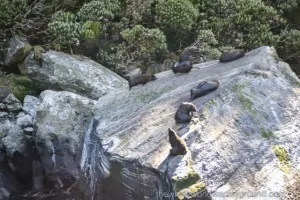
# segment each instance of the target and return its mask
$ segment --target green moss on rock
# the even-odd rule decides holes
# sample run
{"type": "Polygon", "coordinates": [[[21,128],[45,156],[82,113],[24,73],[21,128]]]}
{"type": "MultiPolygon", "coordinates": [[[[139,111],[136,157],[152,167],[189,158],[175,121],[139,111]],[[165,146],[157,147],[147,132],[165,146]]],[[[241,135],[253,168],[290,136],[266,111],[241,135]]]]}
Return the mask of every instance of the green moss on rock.
{"type": "Polygon", "coordinates": [[[208,192],[207,193],[206,185],[204,183],[200,182],[194,184],[189,187],[178,192],[177,195],[176,195],[179,200],[198,199],[211,199],[209,198],[210,196],[208,192]]]}
{"type": "Polygon", "coordinates": [[[280,166],[279,166],[281,170],[287,173],[289,173],[291,169],[290,158],[290,157],[287,151],[284,147],[276,145],[272,147],[273,150],[280,163],[280,166]]]}
{"type": "Polygon", "coordinates": [[[43,47],[39,46],[35,46],[33,47],[34,55],[35,60],[38,60],[42,58],[42,53],[45,53],[46,52],[43,47]]]}
{"type": "Polygon", "coordinates": [[[232,89],[235,93],[239,93],[245,88],[245,84],[236,84],[234,85],[233,85],[232,89]]]}
{"type": "Polygon", "coordinates": [[[261,128],[261,133],[262,137],[269,140],[269,139],[276,138],[276,137],[273,132],[269,130],[265,130],[264,128],[261,128]]]}
{"type": "Polygon", "coordinates": [[[191,168],[189,172],[186,176],[182,177],[180,177],[176,176],[172,177],[173,183],[174,183],[175,191],[178,192],[194,184],[201,179],[198,173],[192,168],[191,168]]]}
{"type": "Polygon", "coordinates": [[[38,90],[36,86],[32,80],[26,76],[22,75],[15,75],[11,74],[6,76],[0,77],[0,88],[5,88],[9,90],[12,93],[21,101],[23,101],[24,97],[29,94],[32,95],[34,95],[38,93],[38,90]]]}
{"type": "Polygon", "coordinates": [[[245,96],[240,94],[239,96],[238,94],[238,98],[241,103],[242,103],[243,107],[247,110],[253,110],[253,103],[249,98],[245,96]]]}

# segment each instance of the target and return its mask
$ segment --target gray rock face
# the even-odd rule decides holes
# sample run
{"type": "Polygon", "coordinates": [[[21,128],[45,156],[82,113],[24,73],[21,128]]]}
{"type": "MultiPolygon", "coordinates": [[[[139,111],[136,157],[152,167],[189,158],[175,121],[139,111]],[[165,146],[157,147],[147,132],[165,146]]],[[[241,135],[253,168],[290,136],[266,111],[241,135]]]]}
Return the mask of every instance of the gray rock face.
{"type": "Polygon", "coordinates": [[[9,112],[18,112],[22,110],[22,105],[20,101],[19,101],[11,92],[8,96],[3,99],[0,103],[0,110],[3,110],[9,112]]]}
{"type": "MultiPolygon", "coordinates": [[[[175,194],[185,199],[212,199],[200,195],[209,192],[214,199],[223,199],[243,194],[250,195],[274,194],[273,199],[278,199],[291,191],[286,189],[293,179],[289,174],[297,173],[300,168],[299,158],[300,146],[299,142],[300,106],[300,81],[286,63],[279,61],[275,49],[268,47],[263,47],[247,53],[244,57],[229,63],[221,63],[217,61],[195,65],[188,74],[173,74],[172,70],[155,75],[157,80],[142,86],[136,86],[129,91],[125,90],[105,95],[96,101],[68,92],[43,91],[38,101],[31,106],[24,106],[24,120],[19,119],[19,125],[26,124],[25,116],[30,115],[35,123],[38,152],[41,157],[41,163],[44,169],[45,187],[58,188],[68,188],[79,180],[79,196],[84,199],[108,200],[175,199],[175,194]],[[168,130],[170,126],[187,143],[187,155],[169,157],[171,147],[168,141],[168,130]],[[220,83],[218,89],[202,97],[190,101],[190,90],[204,80],[218,79],[220,83]],[[174,115],[181,102],[192,102],[197,110],[189,124],[176,125],[174,115]]],[[[19,135],[19,133],[12,134],[11,130],[19,130],[9,120],[4,120],[0,127],[7,134],[2,145],[11,152],[20,152],[22,145],[15,145],[10,135],[19,135]],[[6,147],[8,143],[12,146],[6,147]]],[[[33,176],[38,178],[36,182],[36,190],[40,188],[41,172],[33,176]]]]}
{"type": "Polygon", "coordinates": [[[111,93],[115,93],[119,91],[128,91],[128,82],[113,72],[99,64],[91,60],[81,57],[72,56],[61,52],[50,51],[41,55],[41,59],[37,62],[34,58],[34,54],[30,53],[23,63],[19,67],[22,74],[27,74],[33,80],[39,83],[42,89],[63,90],[79,94],[93,99],[97,99],[102,96],[111,93]]]}
{"type": "Polygon", "coordinates": [[[13,194],[18,191],[18,189],[19,185],[17,181],[14,177],[10,170],[0,161],[0,199],[3,200],[9,200],[12,194],[13,194]]]}
{"type": "Polygon", "coordinates": [[[45,178],[48,187],[59,188],[70,186],[71,183],[79,177],[80,163],[84,134],[89,124],[92,114],[91,110],[94,105],[94,101],[69,92],[56,92],[48,90],[41,93],[40,98],[40,102],[35,116],[36,136],[37,147],[45,173],[45,178]]]}
{"type": "Polygon", "coordinates": [[[34,155],[32,154],[32,150],[31,139],[26,136],[18,125],[13,124],[10,128],[6,135],[2,138],[1,142],[3,147],[2,147],[5,151],[8,158],[9,166],[12,171],[13,172],[19,176],[23,181],[30,180],[31,174],[31,163],[34,155]]]}
{"type": "Polygon", "coordinates": [[[37,114],[36,113],[38,106],[40,102],[39,99],[33,96],[26,95],[28,96],[25,96],[23,104],[23,111],[29,115],[33,117],[37,114]]]}
{"type": "MultiPolygon", "coordinates": [[[[195,170],[206,185],[208,192],[212,194],[213,198],[221,199],[227,196],[239,195],[243,192],[281,192],[277,194],[284,194],[287,183],[284,179],[287,169],[292,171],[299,170],[300,163],[297,158],[300,150],[299,140],[300,108],[300,81],[285,62],[280,62],[274,49],[269,47],[262,47],[247,53],[244,57],[229,63],[221,63],[217,61],[195,65],[189,74],[174,74],[170,71],[157,74],[157,80],[146,85],[134,87],[129,93],[125,92],[117,95],[109,95],[100,99],[94,109],[94,116],[99,122],[97,129],[97,135],[103,144],[112,144],[108,149],[107,154],[118,155],[127,159],[134,159],[143,165],[163,171],[171,170],[169,153],[171,147],[168,143],[167,128],[172,127],[185,140],[190,151],[195,170]],[[190,89],[196,86],[202,81],[216,78],[220,83],[219,88],[210,94],[192,101],[198,111],[188,125],[176,125],[173,117],[181,102],[190,101],[190,89]],[[278,148],[287,154],[289,159],[285,162],[278,160],[278,148]]],[[[172,166],[177,166],[176,162],[172,161],[172,166]]]]}
{"type": "Polygon", "coordinates": [[[29,115],[23,114],[25,113],[20,113],[17,117],[17,122],[16,122],[18,126],[24,129],[30,127],[34,126],[33,125],[32,117],[29,115]]]}
{"type": "Polygon", "coordinates": [[[31,46],[27,40],[28,39],[19,36],[15,36],[11,39],[9,48],[8,48],[6,56],[4,61],[6,66],[8,66],[20,63],[21,62],[22,62],[29,53],[30,52],[32,47],[31,46]]]}
{"type": "Polygon", "coordinates": [[[34,160],[32,163],[32,171],[33,175],[32,173],[33,189],[36,191],[42,191],[44,187],[43,172],[43,168],[41,162],[37,160],[34,160]]]}
{"type": "Polygon", "coordinates": [[[164,174],[152,168],[142,165],[136,161],[122,158],[116,155],[111,155],[105,152],[102,144],[97,135],[96,129],[99,122],[97,120],[93,120],[88,131],[87,132],[85,138],[81,163],[82,174],[79,183],[79,187],[82,197],[87,200],[91,199],[98,200],[109,200],[113,199],[120,200],[138,200],[155,199],[159,200],[166,199],[174,199],[173,197],[165,198],[164,194],[170,194],[172,190],[171,180],[164,174]]]}

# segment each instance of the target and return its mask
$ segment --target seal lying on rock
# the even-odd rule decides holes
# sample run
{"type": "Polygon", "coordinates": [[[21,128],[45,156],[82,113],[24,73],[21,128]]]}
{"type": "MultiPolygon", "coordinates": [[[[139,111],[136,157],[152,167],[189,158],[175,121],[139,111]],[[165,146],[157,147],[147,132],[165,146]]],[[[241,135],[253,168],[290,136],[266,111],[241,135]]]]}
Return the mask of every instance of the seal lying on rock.
{"type": "Polygon", "coordinates": [[[194,104],[188,102],[185,102],[181,103],[176,113],[175,114],[175,119],[176,123],[185,123],[190,122],[193,114],[193,112],[195,112],[197,111],[195,106],[194,105],[194,104]]]}
{"type": "Polygon", "coordinates": [[[178,62],[173,65],[172,69],[175,74],[178,73],[188,73],[192,68],[192,62],[190,61],[185,61],[178,63],[178,62]]]}
{"type": "Polygon", "coordinates": [[[204,81],[198,84],[199,85],[192,89],[191,88],[190,94],[191,92],[191,100],[192,100],[205,95],[215,90],[219,87],[219,82],[216,80],[211,80],[209,81],[204,81]]]}
{"type": "Polygon", "coordinates": [[[139,68],[137,68],[124,75],[124,77],[127,81],[128,79],[129,87],[129,88],[133,88],[131,87],[141,84],[146,84],[146,83],[156,79],[155,75],[147,74],[143,74],[141,69],[139,68]]]}
{"type": "Polygon", "coordinates": [[[244,56],[245,54],[245,50],[241,49],[235,49],[237,50],[233,50],[228,52],[223,53],[220,58],[220,62],[229,62],[240,58],[244,56]]]}
{"type": "Polygon", "coordinates": [[[187,152],[187,147],[185,141],[178,136],[175,131],[170,128],[168,129],[169,135],[169,141],[172,148],[170,151],[170,155],[174,156],[179,155],[185,155],[187,152]]]}

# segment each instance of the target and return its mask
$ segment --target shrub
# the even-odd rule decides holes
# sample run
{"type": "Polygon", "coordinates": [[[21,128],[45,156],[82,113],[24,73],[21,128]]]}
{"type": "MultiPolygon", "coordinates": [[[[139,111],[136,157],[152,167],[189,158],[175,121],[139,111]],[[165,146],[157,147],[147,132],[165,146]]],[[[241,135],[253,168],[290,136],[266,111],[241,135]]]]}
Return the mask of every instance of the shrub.
{"type": "Polygon", "coordinates": [[[27,9],[28,7],[27,0],[1,0],[0,3],[0,29],[4,28],[8,28],[12,26],[16,20],[20,19],[22,13],[24,13],[27,9]]]}
{"type": "Polygon", "coordinates": [[[118,0],[95,0],[93,1],[92,1],[83,5],[77,14],[78,14],[78,16],[81,20],[86,21],[90,20],[91,21],[97,21],[102,18],[106,18],[110,19],[114,18],[116,14],[120,11],[120,4],[118,0]]]}
{"type": "Polygon", "coordinates": [[[236,1],[232,0],[227,1],[221,0],[212,1],[200,0],[196,0],[192,1],[197,5],[200,13],[200,21],[199,25],[203,29],[211,29],[215,33],[218,40],[223,43],[242,48],[248,49],[252,49],[262,45],[274,45],[278,42],[279,36],[275,33],[272,32],[274,28],[285,23],[285,22],[273,7],[265,5],[262,0],[240,0],[236,1]]]}
{"type": "Polygon", "coordinates": [[[194,6],[190,1],[186,0],[158,0],[158,1],[155,8],[156,14],[156,22],[161,26],[159,27],[163,30],[169,29],[174,30],[186,31],[190,31],[195,23],[196,18],[197,20],[198,13],[197,9],[194,6]]]}
{"type": "Polygon", "coordinates": [[[286,60],[290,60],[297,57],[299,58],[300,54],[299,52],[300,46],[300,31],[298,30],[293,29],[291,30],[284,30],[281,32],[281,36],[280,41],[276,47],[278,53],[282,59],[286,60]]]}
{"type": "Polygon", "coordinates": [[[299,1],[297,0],[270,0],[272,1],[268,0],[264,0],[265,3],[279,9],[285,10],[294,8],[298,6],[299,1]]]}
{"type": "Polygon", "coordinates": [[[73,45],[79,43],[79,39],[82,25],[78,22],[76,22],[76,16],[73,14],[69,12],[58,11],[53,15],[52,20],[48,25],[49,29],[49,30],[51,34],[55,40],[55,43],[63,46],[66,45],[73,45]]]}
{"type": "Polygon", "coordinates": [[[84,23],[81,29],[81,37],[86,40],[96,40],[100,36],[102,28],[102,26],[100,22],[98,22],[88,21],[84,23]]]}
{"type": "Polygon", "coordinates": [[[140,25],[137,25],[131,29],[126,29],[121,32],[121,34],[123,38],[127,43],[128,44],[127,48],[133,48],[139,52],[143,56],[149,56],[153,55],[157,53],[163,52],[167,50],[166,38],[162,31],[158,29],[148,29],[140,25]]]}
{"type": "Polygon", "coordinates": [[[194,62],[198,62],[198,63],[207,61],[217,59],[221,56],[221,53],[228,51],[233,48],[230,46],[221,46],[217,40],[214,33],[213,34],[212,30],[199,30],[197,40],[191,45],[198,48],[199,54],[197,58],[195,58],[194,62]]]}
{"type": "Polygon", "coordinates": [[[198,10],[194,6],[189,0],[158,0],[155,6],[154,10],[155,18],[155,22],[160,29],[164,32],[167,38],[170,51],[176,50],[182,46],[186,46],[193,42],[195,38],[194,39],[196,32],[193,30],[196,24],[196,20],[198,16],[198,10]]]}
{"type": "Polygon", "coordinates": [[[138,67],[146,74],[152,74],[154,69],[152,67],[167,50],[166,38],[162,31],[158,29],[149,29],[144,27],[140,25],[137,25],[130,29],[126,29],[121,32],[121,35],[124,40],[124,42],[118,45],[114,44],[106,45],[106,47],[99,50],[98,57],[101,63],[113,69],[118,73],[123,74],[123,71],[128,71],[138,67]]]}
{"type": "MultiPolygon", "coordinates": [[[[147,22],[147,19],[143,19],[143,17],[149,10],[151,6],[151,4],[155,1],[153,0],[121,0],[122,7],[124,14],[124,16],[130,19],[133,23],[134,24],[141,22],[141,23],[146,22],[141,20],[146,20],[147,22]]],[[[146,17],[150,17],[152,16],[148,16],[146,17]]]]}

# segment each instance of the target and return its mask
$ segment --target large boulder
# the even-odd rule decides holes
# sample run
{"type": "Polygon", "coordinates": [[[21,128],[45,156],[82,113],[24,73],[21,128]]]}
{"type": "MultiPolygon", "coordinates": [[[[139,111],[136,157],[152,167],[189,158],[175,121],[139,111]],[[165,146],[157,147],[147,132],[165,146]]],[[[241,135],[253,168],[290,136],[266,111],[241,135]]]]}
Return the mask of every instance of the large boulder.
{"type": "Polygon", "coordinates": [[[23,61],[25,58],[30,52],[32,48],[32,47],[27,40],[27,39],[20,36],[15,36],[11,38],[10,44],[7,50],[7,52],[5,58],[4,63],[6,66],[10,66],[15,65],[23,61]]]}
{"type": "MultiPolygon", "coordinates": [[[[70,92],[58,92],[47,90],[40,95],[35,117],[34,118],[36,130],[36,143],[38,151],[44,171],[45,185],[46,188],[57,189],[68,187],[79,177],[81,153],[83,144],[84,134],[90,122],[92,115],[92,108],[95,102],[89,99],[70,92]]],[[[27,104],[26,108],[27,112],[33,114],[35,109],[30,109],[31,106],[27,104]]]]}
{"type": "MultiPolygon", "coordinates": [[[[198,180],[186,185],[186,191],[181,186],[179,191],[189,192],[195,189],[207,190],[213,198],[219,199],[244,194],[252,196],[259,194],[273,194],[272,198],[277,199],[290,191],[286,189],[292,179],[284,179],[289,172],[296,173],[300,168],[298,157],[300,150],[299,136],[300,112],[300,82],[288,65],[279,59],[274,48],[264,46],[248,53],[242,58],[229,63],[220,63],[216,61],[194,65],[191,73],[178,75],[168,71],[157,75],[157,80],[143,86],[134,87],[131,91],[103,97],[97,103],[94,109],[94,116],[97,121],[93,141],[90,146],[92,153],[104,145],[106,157],[92,158],[83,153],[82,160],[83,182],[88,193],[90,188],[96,187],[99,192],[105,190],[105,183],[98,180],[105,180],[114,173],[118,177],[110,181],[118,186],[115,191],[122,191],[122,185],[128,185],[128,181],[138,180],[145,174],[137,173],[139,165],[127,166],[121,165],[116,172],[111,172],[112,168],[107,165],[110,155],[117,155],[126,160],[132,160],[159,172],[153,180],[157,180],[162,177],[159,173],[167,172],[170,177],[176,176],[177,167],[186,157],[190,156],[194,172],[198,174],[198,180]],[[190,89],[196,86],[203,80],[218,79],[221,86],[215,91],[205,96],[192,101],[198,110],[189,124],[176,125],[173,117],[181,102],[190,101],[190,89]],[[169,157],[170,148],[167,131],[171,126],[186,142],[191,154],[174,158],[169,157]],[[134,178],[125,175],[127,171],[135,173],[134,178]],[[98,168],[97,173],[88,174],[89,170],[98,168]],[[101,144],[95,142],[99,140],[101,144]]],[[[130,188],[129,196],[124,199],[154,199],[153,193],[137,198],[138,191],[146,191],[148,186],[141,184],[134,184],[130,188]]],[[[195,196],[188,194],[176,193],[178,198],[189,199],[203,199],[208,197],[195,196]]],[[[184,174],[189,174],[190,165],[186,165],[179,170],[184,174]]],[[[175,186],[177,181],[181,182],[186,178],[172,179],[175,186]]],[[[170,195],[169,189],[158,190],[170,195]]],[[[172,199],[175,197],[169,196],[156,199],[172,199]]],[[[105,199],[109,199],[115,195],[112,194],[105,199]]],[[[95,199],[100,199],[101,193],[95,199]]]]}
{"type": "Polygon", "coordinates": [[[104,145],[97,135],[97,126],[100,122],[94,119],[91,123],[89,128],[86,133],[84,143],[82,155],[81,166],[82,173],[79,182],[79,193],[82,198],[87,200],[90,199],[101,199],[108,200],[112,199],[121,200],[133,200],[156,199],[166,199],[164,195],[169,196],[172,192],[172,186],[171,181],[167,174],[150,167],[145,166],[133,159],[128,159],[118,156],[119,155],[108,154],[104,148],[104,145]]]}
{"type": "Polygon", "coordinates": [[[87,58],[78,56],[72,56],[65,53],[53,51],[49,51],[38,56],[36,56],[32,51],[28,56],[23,63],[18,66],[22,74],[26,74],[33,80],[39,83],[39,85],[42,89],[61,90],[67,91],[79,94],[82,96],[88,97],[95,100],[109,93],[115,93],[119,91],[128,91],[128,82],[118,75],[99,64],[87,58]]]}

